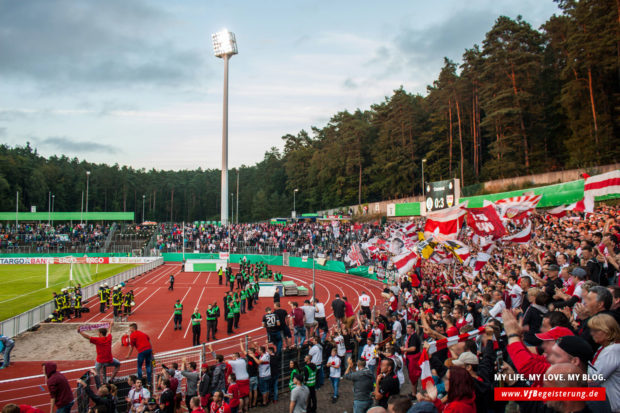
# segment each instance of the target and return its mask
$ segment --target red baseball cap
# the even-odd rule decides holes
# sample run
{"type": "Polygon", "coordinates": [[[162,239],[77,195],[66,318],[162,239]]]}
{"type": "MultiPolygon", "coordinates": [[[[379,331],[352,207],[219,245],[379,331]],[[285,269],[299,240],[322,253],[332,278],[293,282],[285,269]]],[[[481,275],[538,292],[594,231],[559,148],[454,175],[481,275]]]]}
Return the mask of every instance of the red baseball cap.
{"type": "Polygon", "coordinates": [[[545,333],[535,334],[537,338],[544,341],[551,340],[557,340],[562,337],[567,336],[574,336],[574,333],[569,329],[565,327],[558,326],[553,328],[545,333]]]}
{"type": "Polygon", "coordinates": [[[201,368],[207,368],[209,367],[208,364],[209,363],[202,363],[201,366],[201,368]]]}

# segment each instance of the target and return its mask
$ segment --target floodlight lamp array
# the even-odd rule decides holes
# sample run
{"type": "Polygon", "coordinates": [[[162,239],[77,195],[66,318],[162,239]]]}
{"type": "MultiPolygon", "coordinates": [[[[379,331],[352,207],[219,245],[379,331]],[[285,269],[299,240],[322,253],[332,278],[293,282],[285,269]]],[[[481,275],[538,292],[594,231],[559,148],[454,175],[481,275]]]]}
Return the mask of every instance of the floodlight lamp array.
{"type": "Polygon", "coordinates": [[[225,56],[229,56],[237,54],[238,52],[236,40],[234,33],[227,30],[223,30],[213,34],[212,39],[214,51],[215,56],[221,58],[225,56]]]}

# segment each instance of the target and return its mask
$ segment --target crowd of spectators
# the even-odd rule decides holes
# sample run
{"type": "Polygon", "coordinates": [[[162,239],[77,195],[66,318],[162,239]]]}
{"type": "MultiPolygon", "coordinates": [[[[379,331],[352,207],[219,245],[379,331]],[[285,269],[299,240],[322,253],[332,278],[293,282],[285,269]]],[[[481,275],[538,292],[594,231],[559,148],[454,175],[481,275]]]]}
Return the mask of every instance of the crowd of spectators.
{"type": "MultiPolygon", "coordinates": [[[[620,289],[618,282],[620,255],[620,208],[602,205],[592,213],[571,213],[560,219],[541,212],[532,214],[533,236],[528,243],[497,242],[486,265],[476,272],[465,263],[421,260],[415,268],[386,285],[377,307],[372,312],[369,295],[338,297],[331,303],[312,302],[292,303],[291,309],[268,309],[263,320],[270,343],[245,345],[227,361],[224,354],[214,354],[214,361],[199,367],[191,363],[161,370],[156,408],[167,408],[172,386],[186,378],[193,390],[186,393],[187,408],[192,411],[242,411],[279,400],[273,381],[282,353],[308,351],[302,362],[290,362],[290,412],[342,411],[373,412],[613,412],[620,411],[620,289]],[[516,389],[576,388],[605,389],[605,400],[573,400],[555,397],[548,400],[502,401],[495,397],[497,388],[516,389]],[[332,403],[339,407],[317,406],[316,393],[326,382],[331,384],[332,403]],[[353,406],[342,406],[339,389],[341,380],[353,381],[353,406]],[[335,316],[330,326],[325,320],[325,306],[330,305],[335,316]]],[[[209,226],[186,226],[184,236],[201,250],[226,250],[228,239],[296,251],[320,251],[325,254],[344,254],[352,242],[364,243],[375,236],[389,242],[391,231],[401,224],[375,225],[339,224],[339,236],[334,235],[334,226],[314,223],[297,223],[284,226],[260,225],[235,225],[231,229],[209,226]]],[[[181,241],[183,229],[176,225],[162,235],[160,249],[181,241]]],[[[459,240],[468,246],[474,256],[482,250],[467,227],[459,233],[459,240]]],[[[147,400],[140,408],[152,410],[147,400]]]]}
{"type": "Polygon", "coordinates": [[[102,247],[110,230],[110,224],[74,224],[64,223],[55,225],[44,223],[26,223],[17,225],[0,223],[0,249],[10,252],[21,247],[31,247],[32,253],[45,253],[51,250],[65,252],[71,252],[72,248],[79,247],[88,252],[96,252],[102,247]]]}
{"type": "Polygon", "coordinates": [[[353,242],[363,243],[374,236],[381,234],[382,229],[379,224],[369,225],[356,224],[342,221],[335,226],[328,222],[324,223],[316,222],[295,222],[284,225],[264,224],[239,224],[224,227],[208,224],[186,224],[183,232],[182,224],[166,225],[161,225],[156,248],[161,252],[173,252],[180,251],[183,245],[183,235],[185,235],[185,247],[187,251],[196,251],[204,253],[215,253],[219,252],[246,253],[253,251],[259,254],[280,254],[287,252],[294,256],[311,255],[323,257],[333,260],[342,260],[353,242]]]}

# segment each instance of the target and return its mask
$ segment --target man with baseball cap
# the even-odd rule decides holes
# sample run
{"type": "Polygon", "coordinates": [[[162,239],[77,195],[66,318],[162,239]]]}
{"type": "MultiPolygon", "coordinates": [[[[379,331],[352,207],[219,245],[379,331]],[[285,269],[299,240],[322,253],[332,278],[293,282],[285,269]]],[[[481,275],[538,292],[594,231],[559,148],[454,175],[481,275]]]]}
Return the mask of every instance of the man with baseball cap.
{"type": "MultiPolygon", "coordinates": [[[[517,372],[526,376],[531,375],[539,374],[540,379],[532,382],[533,387],[539,387],[543,385],[542,377],[551,364],[545,355],[540,355],[534,354],[528,350],[522,340],[523,330],[515,316],[509,310],[503,312],[504,327],[508,340],[508,344],[507,351],[516,368],[517,372]]],[[[543,341],[543,347],[546,355],[550,351],[552,344],[560,338],[566,336],[573,335],[572,330],[562,327],[555,327],[547,332],[535,335],[543,341]]]]}
{"type": "Polygon", "coordinates": [[[538,333],[534,336],[543,342],[541,346],[545,354],[548,354],[556,341],[562,337],[566,336],[570,336],[574,335],[570,329],[561,326],[557,326],[543,333],[538,333]]]}
{"type": "Polygon", "coordinates": [[[159,413],[160,411],[159,406],[155,398],[152,397],[148,399],[147,406],[147,411],[151,413],[159,413]]]}
{"type": "Polygon", "coordinates": [[[547,355],[547,359],[551,364],[568,363],[572,364],[580,368],[584,374],[587,371],[588,363],[592,358],[594,353],[589,343],[581,337],[570,335],[559,337],[547,355]]]}

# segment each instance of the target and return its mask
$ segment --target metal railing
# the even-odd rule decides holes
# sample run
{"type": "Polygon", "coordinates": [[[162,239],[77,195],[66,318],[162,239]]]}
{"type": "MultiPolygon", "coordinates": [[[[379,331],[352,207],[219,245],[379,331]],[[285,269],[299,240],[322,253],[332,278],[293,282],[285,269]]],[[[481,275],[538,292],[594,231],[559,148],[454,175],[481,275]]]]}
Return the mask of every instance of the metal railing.
{"type": "MultiPolygon", "coordinates": [[[[23,313],[0,322],[0,334],[10,337],[13,337],[26,331],[46,320],[55,309],[53,300],[49,301],[23,313]]],[[[135,277],[153,269],[163,264],[163,257],[154,261],[131,269],[120,273],[106,279],[103,279],[82,288],[82,296],[84,300],[96,296],[100,285],[106,282],[110,285],[115,285],[135,277]]]]}

